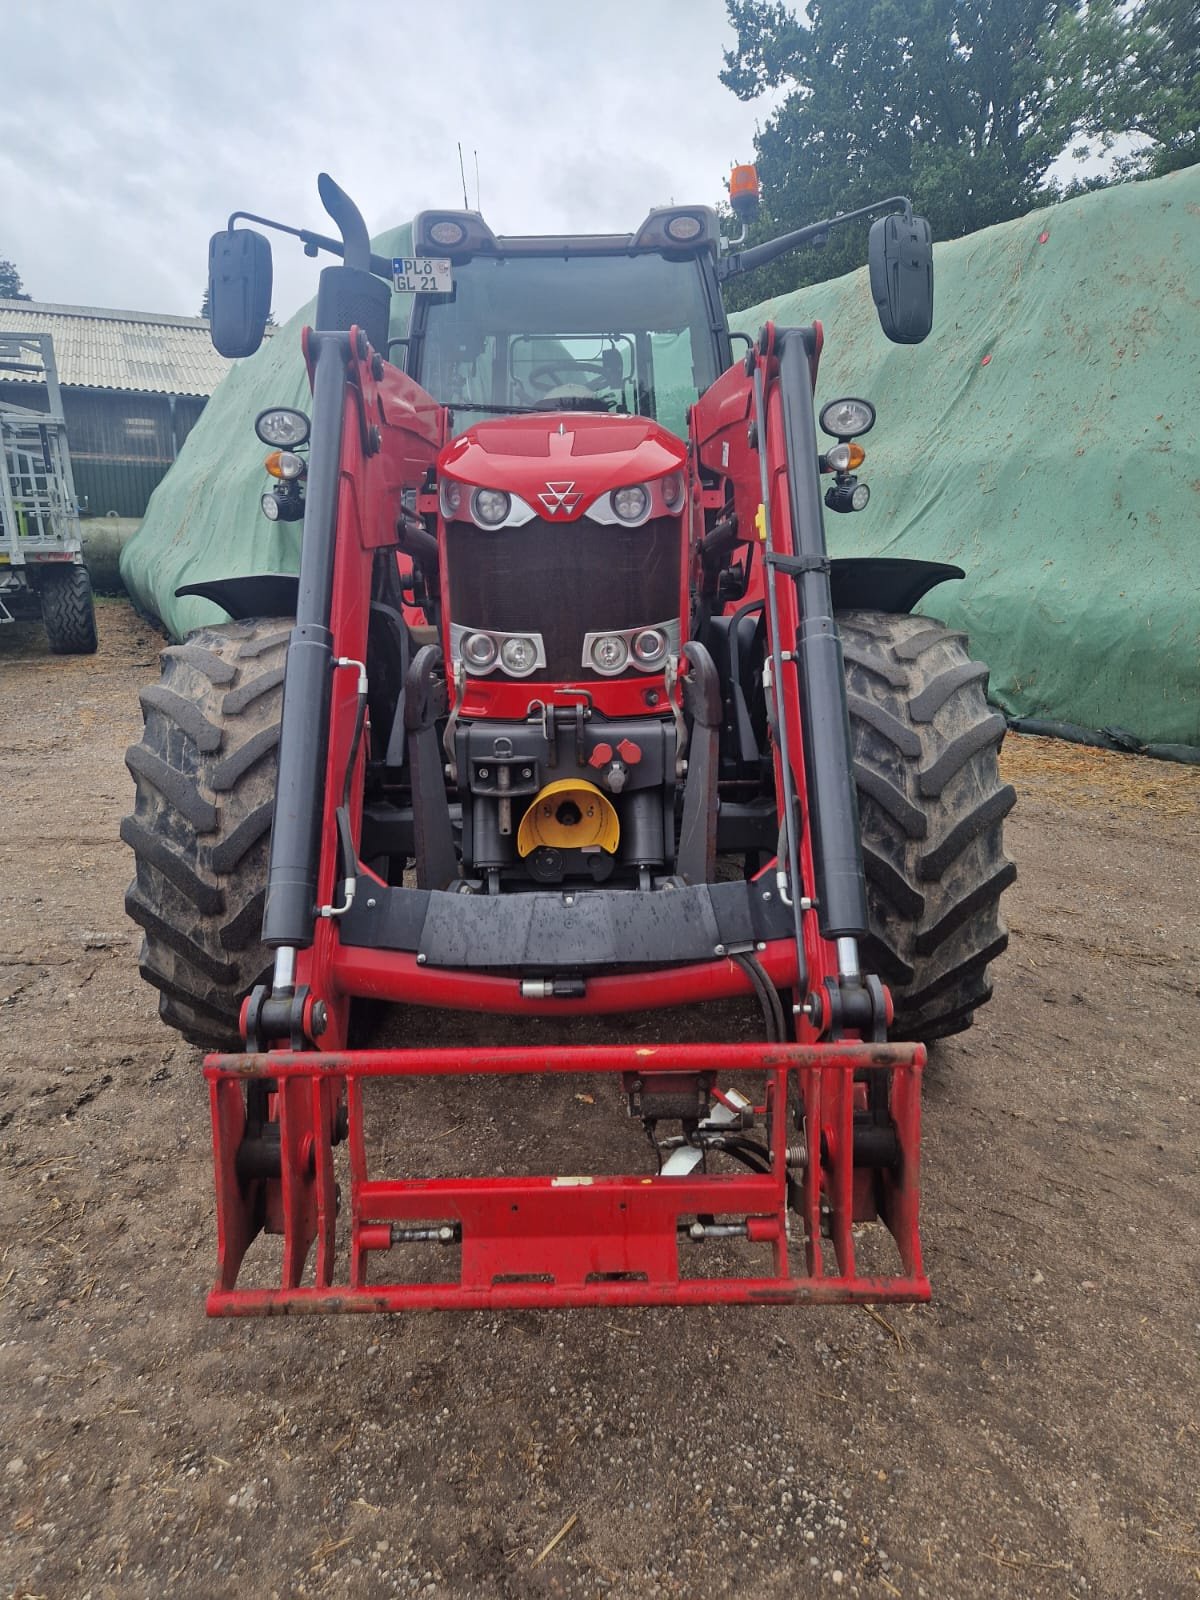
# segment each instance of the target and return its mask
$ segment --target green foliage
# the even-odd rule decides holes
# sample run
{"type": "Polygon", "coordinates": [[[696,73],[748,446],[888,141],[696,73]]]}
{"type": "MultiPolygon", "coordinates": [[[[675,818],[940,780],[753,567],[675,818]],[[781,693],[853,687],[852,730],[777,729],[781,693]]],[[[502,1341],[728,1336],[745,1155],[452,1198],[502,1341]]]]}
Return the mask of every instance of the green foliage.
{"type": "MultiPolygon", "coordinates": [[[[1020,214],[1034,203],[1037,185],[1061,147],[1048,124],[1050,85],[1037,60],[1036,42],[1066,8],[1056,0],[997,0],[991,5],[950,0],[812,0],[806,24],[780,0],[727,0],[728,15],[738,35],[721,80],[745,100],[771,88],[785,88],[786,96],[756,140],[769,215],[754,231],[760,237],[901,192],[933,221],[936,237],[953,237],[1020,214]]],[[[850,270],[864,260],[866,226],[838,230],[825,250],[787,259],[759,274],[742,291],[751,299],[850,270]]]]}
{"type": "Polygon", "coordinates": [[[1141,147],[1113,161],[1116,177],[1155,177],[1200,161],[1200,7],[1195,0],[1145,0],[1132,6],[1117,0],[1090,0],[1085,13],[1066,15],[1042,42],[1049,69],[1060,86],[1056,98],[1057,117],[1073,138],[1096,138],[1107,151],[1119,135],[1139,135],[1141,147]]]}
{"type": "Polygon", "coordinates": [[[31,296],[23,291],[22,281],[18,270],[10,260],[0,259],[0,299],[30,300],[31,296]]]}
{"type": "MultiPolygon", "coordinates": [[[[737,44],[726,54],[722,82],[745,101],[774,89],[785,95],[755,140],[764,193],[764,214],[751,231],[750,242],[899,193],[909,195],[943,240],[1015,217],[1048,200],[1102,186],[1109,178],[1077,180],[1064,191],[1044,180],[1053,161],[1072,144],[1097,137],[1106,150],[1118,134],[1141,134],[1143,148],[1113,161],[1115,177],[1154,176],[1200,159],[1200,5],[1197,0],[938,0],[811,0],[805,18],[782,0],[726,0],[737,44]]],[[[824,249],[799,252],[729,286],[733,308],[851,270],[865,260],[866,224],[836,231],[824,249]]]]}

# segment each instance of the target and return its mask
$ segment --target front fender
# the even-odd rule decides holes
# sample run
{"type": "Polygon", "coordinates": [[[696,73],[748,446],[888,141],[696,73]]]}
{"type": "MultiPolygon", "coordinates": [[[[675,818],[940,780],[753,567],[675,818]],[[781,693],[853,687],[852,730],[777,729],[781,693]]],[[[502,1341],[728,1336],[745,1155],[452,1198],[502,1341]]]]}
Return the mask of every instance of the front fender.
{"type": "Polygon", "coordinates": [[[832,558],[830,580],[834,612],[869,610],[906,615],[933,588],[946,581],[965,578],[964,570],[952,564],[903,558],[832,558]]]}

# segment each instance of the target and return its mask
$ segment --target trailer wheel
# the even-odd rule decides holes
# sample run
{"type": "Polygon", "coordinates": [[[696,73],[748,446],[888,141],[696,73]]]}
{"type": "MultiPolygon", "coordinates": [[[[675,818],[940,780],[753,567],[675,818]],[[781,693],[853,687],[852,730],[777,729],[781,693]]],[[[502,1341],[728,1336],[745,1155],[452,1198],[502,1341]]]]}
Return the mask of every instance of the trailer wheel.
{"type": "Polygon", "coordinates": [[[37,592],[50,649],[54,654],[92,654],[97,650],[97,637],[92,589],[88,572],[83,565],[50,566],[40,573],[37,582],[37,592]]]}
{"type": "Polygon", "coordinates": [[[871,930],[864,951],[867,966],[889,984],[895,1003],[894,1037],[929,1041],[969,1028],[977,1008],[992,996],[987,966],[1006,948],[1008,936],[998,902],[1017,871],[1003,850],[1002,823],[1017,798],[1011,786],[1001,783],[997,758],[1006,724],[986,701],[987,667],[968,658],[964,636],[927,617],[850,611],[837,616],[844,654],[871,930]]]}
{"type": "Polygon", "coordinates": [[[121,823],[121,838],[134,850],[136,871],[125,900],[127,913],[145,930],[139,961],[142,976],[160,990],[160,1017],[192,1043],[212,1049],[238,1045],[240,1002],[270,968],[270,953],[260,941],[275,788],[284,665],[291,621],[271,618],[204,628],[162,652],[161,681],[140,694],[144,723],[142,740],[127,751],[126,763],[136,783],[136,809],[121,823]]]}

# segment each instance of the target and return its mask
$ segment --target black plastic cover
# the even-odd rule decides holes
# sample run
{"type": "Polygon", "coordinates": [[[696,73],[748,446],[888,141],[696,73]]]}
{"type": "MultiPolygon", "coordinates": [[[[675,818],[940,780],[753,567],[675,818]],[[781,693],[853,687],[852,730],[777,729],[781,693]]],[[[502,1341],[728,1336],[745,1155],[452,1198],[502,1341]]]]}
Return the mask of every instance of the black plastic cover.
{"type": "Polygon", "coordinates": [[[211,340],[217,351],[228,358],[239,359],[254,354],[261,344],[270,310],[273,278],[271,249],[268,240],[253,229],[227,229],[212,236],[209,248],[209,311],[211,340]]]}
{"type": "Polygon", "coordinates": [[[869,238],[869,261],[870,285],[882,329],[889,340],[901,344],[918,344],[926,338],[932,326],[933,310],[933,253],[931,229],[927,219],[893,214],[877,220],[871,227],[869,238]]]}
{"type": "Polygon", "coordinates": [[[714,959],[716,948],[787,937],[791,930],[791,915],[773,890],[760,883],[732,882],[652,891],[590,890],[519,893],[491,896],[370,886],[370,893],[361,892],[339,926],[342,945],[421,952],[429,966],[479,970],[514,970],[520,973],[613,970],[635,966],[667,966],[714,959]]]}

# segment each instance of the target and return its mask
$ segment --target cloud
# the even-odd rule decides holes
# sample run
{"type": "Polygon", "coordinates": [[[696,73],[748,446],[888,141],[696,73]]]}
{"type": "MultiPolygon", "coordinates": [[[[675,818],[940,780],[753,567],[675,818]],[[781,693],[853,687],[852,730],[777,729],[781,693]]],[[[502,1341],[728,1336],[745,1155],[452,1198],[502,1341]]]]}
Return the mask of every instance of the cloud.
{"type": "MultiPolygon", "coordinates": [[[[363,0],[348,8],[302,0],[287,6],[212,0],[202,8],[165,5],[156,0],[48,0],[43,5],[5,8],[5,44],[21,66],[22,92],[0,105],[0,256],[13,258],[35,299],[192,314],[203,293],[208,235],[236,208],[323,230],[327,225],[314,191],[317,171],[328,170],[356,197],[373,232],[406,220],[423,207],[462,202],[457,143],[462,141],[472,205],[477,151],[482,210],[496,232],[629,231],[654,206],[673,199],[718,202],[730,161],[750,156],[756,114],[718,83],[722,51],[732,39],[721,0],[615,0],[603,6],[532,0],[406,6],[363,0]]],[[[314,292],[317,265],[282,240],[276,247],[276,314],[283,318],[314,292]]]]}

